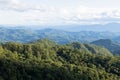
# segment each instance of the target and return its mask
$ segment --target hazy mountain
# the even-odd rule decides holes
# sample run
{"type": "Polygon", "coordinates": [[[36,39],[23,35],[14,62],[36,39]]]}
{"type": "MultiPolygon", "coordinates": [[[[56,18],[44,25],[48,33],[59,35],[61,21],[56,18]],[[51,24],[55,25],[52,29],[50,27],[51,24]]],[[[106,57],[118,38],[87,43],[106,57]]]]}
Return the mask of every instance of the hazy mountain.
{"type": "Polygon", "coordinates": [[[88,31],[72,32],[62,30],[54,29],[47,28],[45,29],[38,29],[34,30],[27,28],[25,28],[21,27],[23,28],[18,27],[14,28],[16,27],[12,28],[8,27],[4,28],[6,27],[1,27],[0,30],[0,41],[4,42],[9,41],[24,42],[22,43],[27,42],[28,42],[40,39],[47,38],[61,44],[72,42],[76,42],[74,41],[81,42],[89,42],[94,41],[100,39],[107,39],[105,38],[111,39],[118,36],[118,34],[111,32],[100,32],[88,31]]]}
{"type": "MultiPolygon", "coordinates": [[[[48,25],[43,26],[41,25],[42,26],[38,25],[22,26],[18,26],[17,27],[22,28],[20,27],[25,28],[29,28],[30,30],[30,28],[34,30],[42,29],[46,28],[50,28],[55,29],[68,31],[73,32],[87,31],[100,32],[107,32],[105,31],[110,32],[119,32],[120,28],[120,23],[108,23],[104,24],[80,24],[82,25],[78,24],[77,26],[77,24],[63,25],[55,25],[51,26],[53,25],[48,25]]],[[[13,27],[13,28],[16,27],[17,26],[14,26],[13,27]]]]}
{"type": "Polygon", "coordinates": [[[120,36],[116,36],[118,37],[114,37],[113,40],[119,43],[120,43],[120,36]]]}
{"type": "MultiPolygon", "coordinates": [[[[100,32],[107,32],[105,31],[110,32],[120,32],[119,29],[120,31],[120,23],[107,23],[109,24],[105,23],[107,24],[86,24],[80,25],[72,24],[74,25],[69,24],[71,25],[65,25],[55,26],[49,27],[51,26],[46,26],[48,27],[56,29],[61,29],[62,30],[74,32],[87,31],[100,32]]],[[[37,29],[38,29],[38,28],[37,27],[37,29]]]]}

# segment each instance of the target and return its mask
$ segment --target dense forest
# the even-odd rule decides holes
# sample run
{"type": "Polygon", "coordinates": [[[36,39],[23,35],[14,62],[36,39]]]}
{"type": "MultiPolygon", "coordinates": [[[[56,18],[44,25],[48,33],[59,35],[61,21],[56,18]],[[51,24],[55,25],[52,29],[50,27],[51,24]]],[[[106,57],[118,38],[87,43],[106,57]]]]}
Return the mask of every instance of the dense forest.
{"type": "Polygon", "coordinates": [[[120,56],[118,55],[114,55],[109,51],[103,47],[99,47],[91,44],[84,44],[76,42],[71,43],[62,45],[58,44],[47,39],[43,39],[37,41],[26,43],[21,43],[11,42],[1,43],[0,46],[0,80],[120,80],[120,56]]]}

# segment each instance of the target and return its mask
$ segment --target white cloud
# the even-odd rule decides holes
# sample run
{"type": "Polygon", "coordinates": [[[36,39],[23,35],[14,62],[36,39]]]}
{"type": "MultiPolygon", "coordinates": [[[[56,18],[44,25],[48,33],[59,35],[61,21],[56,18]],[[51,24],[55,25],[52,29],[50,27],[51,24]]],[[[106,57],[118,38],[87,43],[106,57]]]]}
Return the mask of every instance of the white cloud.
{"type": "Polygon", "coordinates": [[[116,22],[120,22],[120,11],[119,9],[109,8],[95,8],[83,6],[72,6],[74,7],[69,6],[59,7],[47,5],[43,4],[44,5],[35,5],[31,3],[29,4],[19,0],[0,0],[0,24],[24,24],[22,25],[31,24],[37,24],[35,25],[44,24],[76,24],[83,24],[88,23],[86,24],[101,23],[116,22]]]}

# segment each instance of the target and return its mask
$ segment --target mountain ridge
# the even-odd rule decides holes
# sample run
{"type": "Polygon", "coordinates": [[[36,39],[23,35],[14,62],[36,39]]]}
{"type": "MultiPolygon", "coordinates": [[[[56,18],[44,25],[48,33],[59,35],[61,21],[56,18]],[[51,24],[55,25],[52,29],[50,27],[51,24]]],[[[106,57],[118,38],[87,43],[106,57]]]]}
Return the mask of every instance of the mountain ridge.
{"type": "Polygon", "coordinates": [[[9,41],[24,42],[22,43],[27,42],[41,39],[46,38],[50,39],[58,43],[62,44],[72,42],[77,42],[75,41],[82,42],[89,42],[94,41],[100,39],[104,39],[109,38],[107,39],[112,39],[118,36],[119,34],[111,32],[100,32],[88,31],[72,32],[61,30],[54,29],[48,28],[39,30],[25,29],[27,28],[23,29],[25,28],[8,28],[2,27],[0,30],[0,40],[5,42],[9,41]]]}
{"type": "Polygon", "coordinates": [[[115,53],[120,54],[120,44],[109,39],[99,39],[101,40],[97,40],[90,43],[93,44],[94,44],[98,46],[102,46],[108,49],[111,53],[115,54],[117,54],[115,53]]]}

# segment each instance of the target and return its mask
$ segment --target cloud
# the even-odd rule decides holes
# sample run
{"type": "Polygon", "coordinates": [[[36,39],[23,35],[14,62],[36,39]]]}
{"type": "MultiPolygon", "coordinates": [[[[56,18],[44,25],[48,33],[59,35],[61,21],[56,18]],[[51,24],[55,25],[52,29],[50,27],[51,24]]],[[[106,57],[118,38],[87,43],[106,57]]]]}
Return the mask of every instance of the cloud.
{"type": "MultiPolygon", "coordinates": [[[[103,8],[105,9],[101,8],[97,9],[99,8],[92,8],[84,7],[86,8],[82,7],[83,8],[80,7],[76,9],[71,9],[75,11],[69,13],[71,13],[73,13],[69,15],[69,14],[61,18],[68,24],[72,24],[71,23],[77,24],[75,23],[80,24],[84,23],[83,24],[87,23],[91,24],[95,23],[93,24],[99,24],[97,23],[101,24],[102,22],[102,24],[115,22],[118,23],[120,22],[120,10],[119,9],[115,9],[103,8]]],[[[68,13],[70,12],[66,12],[68,13]]]]}
{"type": "Polygon", "coordinates": [[[0,10],[9,10],[7,11],[12,10],[14,10],[17,9],[15,10],[19,9],[20,10],[21,9],[23,5],[21,5],[21,3],[17,0],[0,0],[0,10]],[[21,8],[20,9],[20,7],[21,7],[21,8]]]}
{"type": "Polygon", "coordinates": [[[21,12],[33,11],[37,11],[44,12],[47,10],[47,11],[51,9],[52,9],[52,8],[45,5],[35,5],[31,3],[31,4],[24,3],[24,1],[19,2],[21,1],[19,0],[0,0],[0,10],[12,11],[21,12]]]}
{"type": "Polygon", "coordinates": [[[66,6],[62,7],[52,6],[44,4],[40,5],[35,5],[31,3],[25,3],[24,1],[16,0],[0,0],[0,24],[24,24],[22,25],[30,24],[34,24],[38,25],[45,24],[55,24],[53,25],[60,24],[93,24],[115,22],[120,22],[120,11],[119,9],[111,8],[95,8],[83,6],[66,6]]]}
{"type": "Polygon", "coordinates": [[[19,0],[0,0],[0,5],[5,7],[7,6],[11,7],[10,6],[18,5],[20,3],[19,0]]]}

